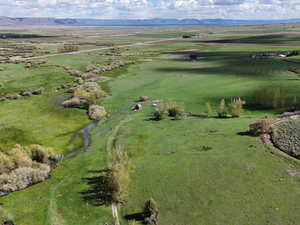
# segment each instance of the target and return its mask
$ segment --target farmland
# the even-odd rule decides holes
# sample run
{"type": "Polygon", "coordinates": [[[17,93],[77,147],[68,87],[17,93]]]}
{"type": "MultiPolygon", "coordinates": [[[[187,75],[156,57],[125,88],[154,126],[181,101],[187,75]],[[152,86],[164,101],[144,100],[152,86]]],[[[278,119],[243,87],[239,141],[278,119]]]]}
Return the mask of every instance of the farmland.
{"type": "MultiPolygon", "coordinates": [[[[117,205],[121,224],[142,224],[141,217],[145,202],[151,198],[157,202],[159,213],[159,224],[178,225],[197,225],[260,224],[297,225],[300,217],[296,212],[300,209],[298,199],[300,192],[298,178],[289,175],[288,170],[300,171],[299,164],[270,152],[259,138],[248,135],[249,125],[264,118],[274,119],[283,112],[293,110],[290,103],[299,98],[300,75],[290,70],[300,70],[299,56],[284,58],[277,57],[251,58],[252,53],[300,51],[300,32],[292,25],[271,25],[260,27],[245,26],[238,29],[231,27],[181,27],[178,32],[173,28],[155,28],[151,33],[145,28],[105,28],[55,28],[58,35],[52,37],[47,29],[34,30],[30,33],[43,36],[30,39],[30,45],[35,46],[33,52],[21,55],[26,61],[15,62],[8,60],[0,64],[0,96],[10,96],[27,89],[44,88],[43,94],[0,102],[0,150],[8,153],[17,143],[23,146],[37,144],[53,148],[56,154],[63,155],[77,150],[83,145],[83,138],[77,132],[90,123],[86,109],[62,107],[61,103],[73,95],[65,89],[58,89],[61,85],[74,82],[76,78],[67,71],[76,70],[85,73],[89,65],[105,66],[115,61],[133,60],[133,64],[96,74],[101,78],[96,83],[109,95],[100,103],[107,110],[107,116],[98,122],[95,128],[91,130],[91,144],[85,151],[73,157],[59,161],[48,180],[0,198],[0,222],[11,220],[20,225],[79,225],[114,224],[111,206],[102,199],[101,187],[106,171],[112,163],[111,151],[115,151],[120,145],[126,152],[130,166],[128,186],[122,204],[117,205]],[[43,58],[44,63],[36,67],[25,68],[26,62],[32,57],[58,53],[65,43],[78,45],[80,50],[99,48],[100,44],[108,49],[68,55],[59,55],[43,58]],[[167,116],[162,120],[153,120],[153,114],[158,104],[165,101],[177,102],[183,105],[185,115],[178,120],[167,116]],[[285,103],[278,107],[264,107],[257,104],[256,93],[267,88],[284,90],[285,103]],[[219,104],[223,98],[227,105],[234,98],[242,98],[246,103],[239,118],[218,118],[219,104]],[[140,96],[146,96],[150,99],[141,103],[142,109],[133,112],[132,107],[136,105],[140,96]],[[156,40],[163,40],[145,45],[135,45],[122,48],[117,46],[156,40]],[[205,105],[210,102],[211,112],[206,112],[205,105]],[[184,35],[199,34],[183,40],[184,35]],[[197,55],[195,60],[189,59],[190,55],[197,55]]],[[[4,40],[11,45],[28,43],[28,37],[4,40]]],[[[16,29],[3,31],[23,34],[30,32],[16,29]]],[[[3,50],[2,55],[8,54],[3,50]]]]}

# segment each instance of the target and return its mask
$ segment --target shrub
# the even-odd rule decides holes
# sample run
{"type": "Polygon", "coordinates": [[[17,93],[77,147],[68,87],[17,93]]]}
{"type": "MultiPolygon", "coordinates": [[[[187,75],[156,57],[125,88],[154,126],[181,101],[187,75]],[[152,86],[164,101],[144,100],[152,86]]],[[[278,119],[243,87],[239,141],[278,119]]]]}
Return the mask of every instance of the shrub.
{"type": "Polygon", "coordinates": [[[166,118],[167,114],[167,112],[161,109],[157,109],[153,114],[153,119],[158,120],[162,120],[166,118]]]}
{"type": "Polygon", "coordinates": [[[106,112],[104,107],[97,105],[91,105],[89,108],[88,114],[89,114],[90,119],[95,120],[100,120],[104,117],[105,117],[107,113],[106,112]]]}
{"type": "Polygon", "coordinates": [[[26,151],[29,155],[32,160],[41,163],[48,163],[51,158],[55,156],[53,149],[51,148],[44,147],[40,145],[36,145],[35,143],[35,145],[31,145],[25,148],[26,151]]]}
{"type": "Polygon", "coordinates": [[[229,105],[229,109],[230,113],[232,116],[233,117],[240,117],[240,115],[243,109],[243,105],[247,103],[246,102],[242,100],[240,99],[242,98],[235,98],[233,99],[232,99],[230,104],[229,105]]]}
{"type": "Polygon", "coordinates": [[[139,99],[140,102],[145,102],[149,100],[149,97],[147,96],[140,96],[139,99]]]}
{"type": "Polygon", "coordinates": [[[14,164],[14,168],[25,167],[31,167],[32,165],[32,161],[28,154],[26,152],[24,148],[20,145],[16,145],[13,149],[8,152],[8,154],[12,160],[14,164]]]}
{"type": "Polygon", "coordinates": [[[265,108],[271,108],[275,109],[280,108],[285,106],[286,94],[285,90],[281,88],[271,87],[269,88],[264,88],[256,91],[254,95],[255,103],[265,108]]]}
{"type": "Polygon", "coordinates": [[[59,52],[63,53],[77,51],[79,50],[79,46],[74,44],[64,44],[64,45],[63,47],[58,49],[59,52]]]}
{"type": "Polygon", "coordinates": [[[14,167],[14,164],[12,160],[7,154],[0,152],[0,174],[7,173],[11,171],[14,167]]]}
{"type": "Polygon", "coordinates": [[[168,110],[166,106],[166,104],[165,104],[162,102],[163,103],[159,103],[158,108],[153,114],[153,118],[156,120],[161,120],[166,118],[168,114],[168,110]]]}
{"type": "Polygon", "coordinates": [[[48,178],[50,171],[50,167],[48,166],[42,166],[39,168],[34,168],[24,167],[13,170],[12,172],[8,174],[4,174],[0,175],[0,196],[8,194],[8,193],[23,189],[33,184],[44,181],[48,178]]]}
{"type": "Polygon", "coordinates": [[[73,108],[71,107],[80,108],[86,108],[89,106],[89,102],[86,99],[75,97],[72,98],[63,102],[62,105],[67,108],[73,108]]]}
{"type": "Polygon", "coordinates": [[[204,112],[209,116],[210,116],[212,112],[212,108],[210,102],[207,102],[205,105],[205,107],[204,112]]]}
{"type": "Polygon", "coordinates": [[[107,93],[102,90],[101,89],[97,83],[93,82],[87,82],[77,87],[74,92],[74,97],[75,97],[86,100],[89,105],[92,104],[94,104],[98,101],[96,100],[99,99],[103,98],[107,96],[107,93]]]}
{"type": "Polygon", "coordinates": [[[168,112],[168,116],[178,118],[176,117],[181,117],[184,111],[184,105],[181,103],[179,103],[175,101],[170,101],[165,103],[166,105],[166,107],[168,112]]]}
{"type": "Polygon", "coordinates": [[[143,215],[144,213],[144,223],[147,224],[157,224],[158,216],[158,207],[156,202],[151,198],[150,200],[146,201],[144,208],[143,215]]]}
{"type": "Polygon", "coordinates": [[[249,129],[250,134],[255,135],[253,136],[258,136],[262,134],[267,134],[272,132],[272,125],[271,121],[267,119],[263,119],[250,125],[250,131],[249,129]]]}
{"type": "Polygon", "coordinates": [[[223,98],[220,102],[219,106],[218,115],[219,118],[227,118],[227,113],[226,104],[224,99],[223,98]]]}
{"type": "Polygon", "coordinates": [[[163,102],[159,103],[158,108],[153,114],[153,118],[156,120],[161,120],[168,116],[173,117],[176,119],[181,119],[182,116],[184,111],[184,105],[175,101],[165,101],[167,102],[163,102]]]}

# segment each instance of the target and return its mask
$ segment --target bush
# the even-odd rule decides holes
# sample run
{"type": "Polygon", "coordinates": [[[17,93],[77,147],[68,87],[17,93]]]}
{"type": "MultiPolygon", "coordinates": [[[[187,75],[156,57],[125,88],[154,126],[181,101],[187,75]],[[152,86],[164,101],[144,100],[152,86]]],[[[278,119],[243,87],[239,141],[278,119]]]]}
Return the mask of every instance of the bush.
{"type": "Polygon", "coordinates": [[[106,112],[104,107],[97,105],[91,105],[89,108],[88,114],[89,114],[90,119],[95,120],[100,120],[104,117],[105,117],[107,113],[106,112]]]}
{"type": "Polygon", "coordinates": [[[166,104],[165,108],[166,107],[168,112],[168,116],[177,118],[182,116],[182,115],[184,111],[184,105],[181,103],[179,103],[175,101],[171,101],[164,103],[166,104]]]}
{"type": "Polygon", "coordinates": [[[149,97],[147,96],[140,96],[139,99],[140,102],[145,102],[149,100],[149,97]]]}
{"type": "Polygon", "coordinates": [[[32,160],[41,163],[48,163],[49,161],[49,159],[53,158],[55,155],[53,149],[51,148],[44,147],[40,145],[38,145],[34,144],[36,145],[31,145],[25,148],[25,150],[29,155],[32,160]]]}
{"type": "Polygon", "coordinates": [[[229,105],[229,109],[230,113],[232,116],[233,117],[240,117],[240,115],[243,109],[243,105],[247,103],[246,102],[242,100],[240,99],[242,98],[234,98],[236,99],[232,99],[230,104],[229,105]]]}
{"type": "Polygon", "coordinates": [[[49,176],[50,171],[50,167],[44,165],[39,168],[34,168],[24,167],[13,170],[12,172],[8,174],[4,174],[0,175],[0,196],[2,196],[14,191],[21,190],[33,184],[46,180],[49,176]]]}
{"type": "Polygon", "coordinates": [[[74,92],[74,97],[78,97],[77,98],[86,100],[86,101],[88,105],[93,104],[94,104],[98,101],[96,100],[99,99],[107,97],[107,93],[102,90],[101,89],[97,83],[93,82],[87,82],[77,87],[74,92]]]}
{"type": "Polygon", "coordinates": [[[263,119],[250,125],[250,131],[249,129],[250,134],[255,135],[253,136],[258,136],[263,134],[267,134],[272,132],[272,125],[271,121],[267,119],[263,119]]]}
{"type": "Polygon", "coordinates": [[[14,168],[25,167],[31,167],[32,165],[32,160],[27,153],[24,148],[20,145],[16,145],[13,149],[8,152],[8,154],[12,160],[14,164],[14,168]]]}
{"type": "Polygon", "coordinates": [[[158,108],[153,114],[153,118],[156,120],[160,120],[165,119],[168,115],[168,108],[167,110],[166,104],[163,103],[159,103],[158,108]]]}
{"type": "Polygon", "coordinates": [[[265,108],[270,108],[275,109],[280,108],[285,106],[286,97],[286,93],[284,89],[280,88],[272,87],[268,88],[264,88],[256,91],[254,95],[255,103],[265,108]]]}
{"type": "Polygon", "coordinates": [[[157,109],[153,114],[153,119],[158,120],[162,120],[166,118],[167,114],[167,112],[163,110],[159,109],[157,109]]]}
{"type": "Polygon", "coordinates": [[[153,118],[156,120],[161,120],[163,119],[167,116],[173,117],[176,119],[181,119],[182,116],[184,111],[184,105],[175,101],[166,101],[168,102],[163,102],[159,103],[158,108],[153,114],[153,118]]]}
{"type": "Polygon", "coordinates": [[[218,113],[218,117],[221,118],[227,118],[227,113],[226,104],[224,99],[223,98],[220,102],[218,113]]]}
{"type": "Polygon", "coordinates": [[[0,174],[7,173],[11,171],[15,166],[14,167],[14,162],[12,160],[8,155],[1,152],[0,153],[0,174]]]}
{"type": "Polygon", "coordinates": [[[58,49],[58,51],[62,53],[71,52],[77,51],[79,50],[79,46],[74,44],[64,44],[64,45],[63,47],[58,49]]]}
{"type": "Polygon", "coordinates": [[[144,213],[144,223],[147,224],[157,224],[158,220],[158,207],[156,202],[151,198],[150,200],[146,201],[144,208],[143,215],[144,213]]]}

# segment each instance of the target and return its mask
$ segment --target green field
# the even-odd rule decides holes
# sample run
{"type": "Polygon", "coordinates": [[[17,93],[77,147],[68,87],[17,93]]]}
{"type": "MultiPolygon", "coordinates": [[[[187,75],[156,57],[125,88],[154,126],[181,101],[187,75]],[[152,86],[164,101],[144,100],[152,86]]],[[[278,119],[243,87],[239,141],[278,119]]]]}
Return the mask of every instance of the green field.
{"type": "MultiPolygon", "coordinates": [[[[113,77],[110,81],[101,84],[110,95],[103,104],[108,112],[107,118],[99,122],[92,132],[92,144],[86,152],[60,162],[48,181],[19,192],[13,193],[0,199],[0,217],[12,219],[17,225],[100,225],[113,222],[110,206],[99,204],[99,189],[103,172],[109,164],[107,153],[111,144],[124,146],[129,156],[131,166],[129,190],[125,203],[120,206],[119,213],[121,224],[129,224],[128,217],[133,218],[141,212],[145,201],[152,197],[157,201],[159,209],[159,224],[172,225],[298,225],[300,220],[298,199],[300,192],[298,179],[288,175],[287,170],[300,170],[299,164],[273,154],[264,146],[259,137],[246,136],[250,124],[264,117],[274,118],[290,108],[272,109],[260,109],[255,106],[254,93],[260,88],[273,87],[285,89],[289,98],[300,97],[300,80],[298,75],[288,70],[300,68],[300,64],[285,61],[278,58],[254,59],[249,56],[255,52],[300,50],[298,46],[242,45],[209,46],[193,42],[183,42],[178,38],[178,42],[165,42],[122,50],[122,56],[134,56],[139,63],[101,75],[113,77]],[[184,103],[186,113],[203,114],[205,103],[210,102],[213,108],[213,112],[210,118],[197,118],[185,117],[181,120],[166,119],[161,121],[150,120],[155,108],[150,101],[143,104],[143,110],[136,112],[130,110],[140,96],[149,96],[151,100],[171,100],[184,103]],[[239,96],[247,102],[241,118],[218,119],[216,113],[220,99],[228,101],[239,96]],[[196,61],[190,61],[181,56],[188,50],[195,52],[200,58],[196,61]]],[[[58,66],[26,70],[22,65],[6,64],[7,70],[0,72],[0,81],[4,86],[0,93],[11,93],[27,88],[44,86],[46,90],[43,95],[15,101],[0,102],[0,126],[0,147],[8,148],[17,143],[25,144],[38,143],[55,148],[58,153],[67,153],[77,148],[81,143],[75,135],[77,131],[89,122],[85,110],[73,109],[63,109],[56,106],[63,97],[62,93],[53,91],[53,87],[73,79],[58,66]]],[[[98,57],[97,53],[89,55],[76,55],[51,57],[46,61],[84,71],[85,67],[89,64],[106,62],[106,58],[98,57]]],[[[152,34],[137,34],[138,38],[167,38],[178,37],[177,32],[152,34]]],[[[253,40],[253,31],[249,31],[248,41],[253,40]]],[[[286,36],[292,38],[283,41],[297,42],[294,37],[286,36]]],[[[294,62],[299,62],[299,57],[293,57],[294,62]]]]}

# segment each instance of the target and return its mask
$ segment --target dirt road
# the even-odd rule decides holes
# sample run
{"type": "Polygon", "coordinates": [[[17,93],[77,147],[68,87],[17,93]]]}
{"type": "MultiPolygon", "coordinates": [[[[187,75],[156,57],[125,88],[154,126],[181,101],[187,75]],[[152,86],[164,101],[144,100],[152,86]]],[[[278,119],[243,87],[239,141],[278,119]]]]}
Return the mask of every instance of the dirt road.
{"type": "Polygon", "coordinates": [[[116,46],[110,47],[106,47],[91,49],[76,51],[72,52],[60,53],[51,54],[39,56],[24,58],[22,59],[24,60],[37,59],[41,59],[51,57],[65,55],[74,55],[79,54],[92,52],[96,51],[100,51],[112,49],[117,48],[125,48],[139,46],[150,45],[155,43],[171,41],[178,39],[176,38],[172,38],[168,39],[162,39],[153,41],[143,42],[139,42],[131,44],[116,46]]]}

